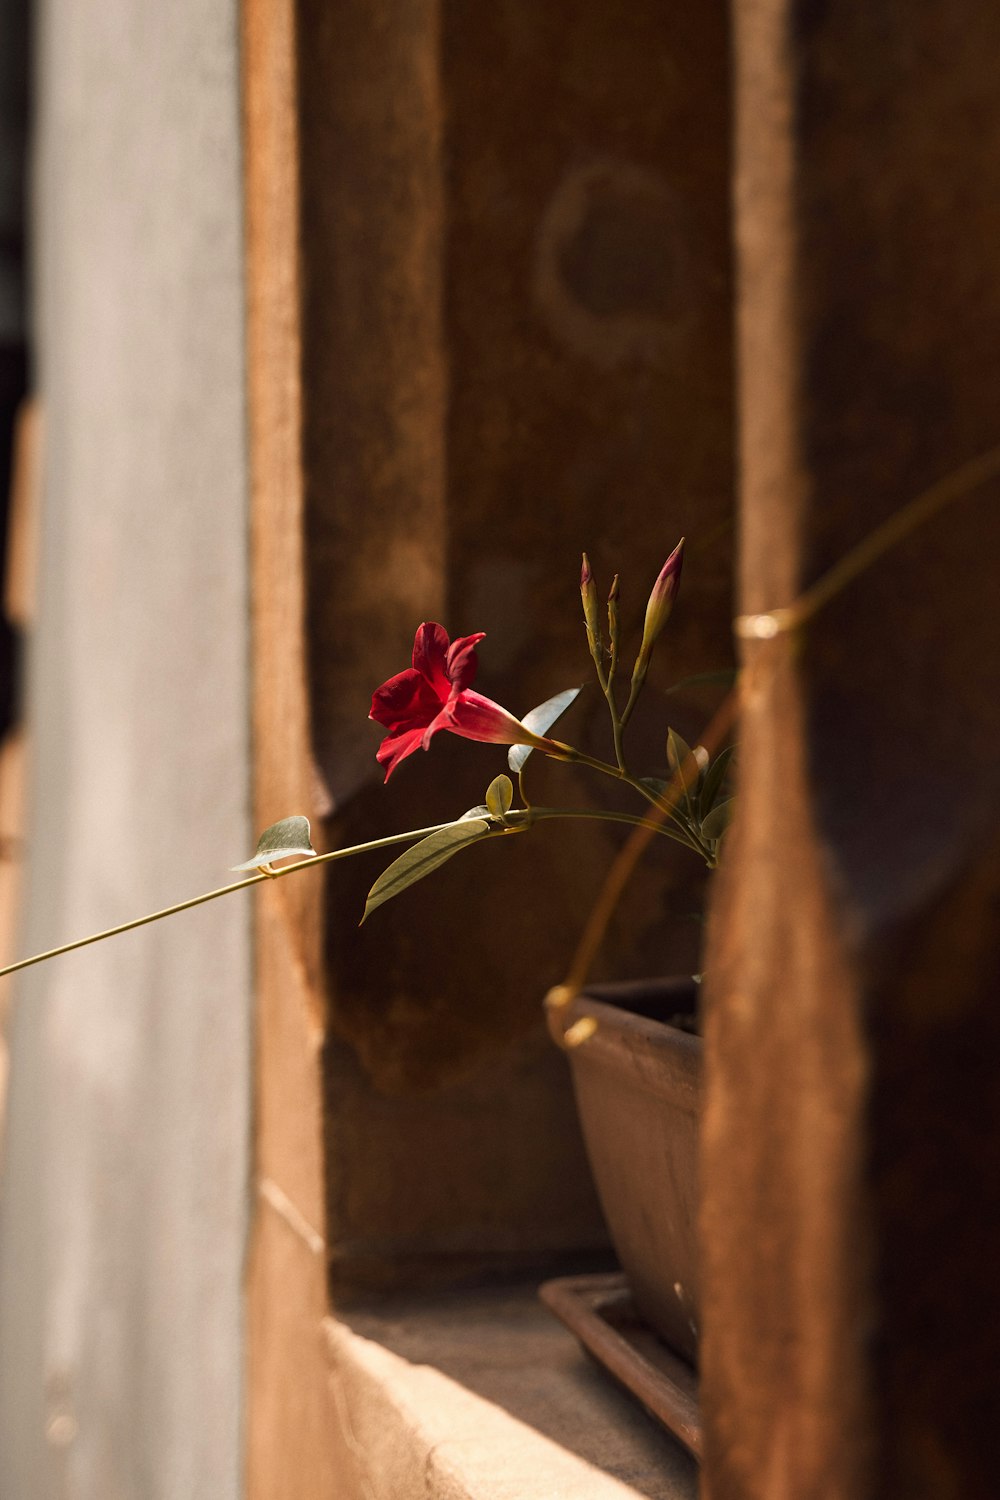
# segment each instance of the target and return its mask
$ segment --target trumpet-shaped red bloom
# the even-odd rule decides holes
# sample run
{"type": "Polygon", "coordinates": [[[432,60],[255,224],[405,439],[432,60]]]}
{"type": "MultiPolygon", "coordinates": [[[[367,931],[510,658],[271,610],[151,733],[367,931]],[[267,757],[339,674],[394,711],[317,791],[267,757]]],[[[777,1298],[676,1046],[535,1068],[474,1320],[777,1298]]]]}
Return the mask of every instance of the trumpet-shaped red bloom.
{"type": "Polygon", "coordinates": [[[374,693],[369,717],[390,730],[377,751],[377,761],[386,767],[386,780],[403,760],[420,748],[427,750],[434,735],[444,730],[472,740],[547,748],[550,742],[535,735],[503,707],[470,689],[478,667],[476,644],[485,637],[482,632],[452,641],[439,623],[423,623],[416,632],[411,667],[386,681],[374,693]]]}

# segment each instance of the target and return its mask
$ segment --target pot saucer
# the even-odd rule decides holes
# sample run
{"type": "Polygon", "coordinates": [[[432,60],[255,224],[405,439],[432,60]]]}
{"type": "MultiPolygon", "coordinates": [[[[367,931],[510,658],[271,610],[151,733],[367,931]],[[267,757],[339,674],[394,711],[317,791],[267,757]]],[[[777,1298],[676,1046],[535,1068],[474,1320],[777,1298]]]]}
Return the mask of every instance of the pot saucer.
{"type": "Polygon", "coordinates": [[[538,1289],[541,1300],[574,1334],[586,1350],[700,1461],[702,1454],[702,1434],[699,1411],[697,1374],[690,1365],[671,1352],[640,1318],[632,1302],[626,1277],[621,1273],[564,1277],[546,1282],[538,1289]]]}

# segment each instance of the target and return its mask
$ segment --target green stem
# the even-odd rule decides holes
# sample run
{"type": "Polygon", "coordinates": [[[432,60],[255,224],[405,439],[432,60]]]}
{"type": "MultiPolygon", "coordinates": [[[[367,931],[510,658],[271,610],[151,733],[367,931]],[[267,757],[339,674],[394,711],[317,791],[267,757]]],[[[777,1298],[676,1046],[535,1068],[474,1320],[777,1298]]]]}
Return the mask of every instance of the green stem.
{"type": "Polygon", "coordinates": [[[625,708],[620,717],[622,729],[627,726],[646,677],[648,669],[648,664],[643,664],[638,659],[633,673],[628,700],[625,708]]]}
{"type": "Polygon", "coordinates": [[[605,692],[611,716],[615,752],[618,766],[623,774],[628,774],[624,759],[623,742],[623,724],[618,713],[612,686],[609,679],[605,692]]]}
{"type": "Polygon", "coordinates": [[[575,764],[581,764],[610,776],[617,780],[625,780],[627,775],[618,767],[590,756],[583,752],[557,741],[561,754],[557,758],[575,764]]]}
{"type": "Polygon", "coordinates": [[[68,943],[14,963],[0,970],[1,978],[49,959],[140,927],[259,883],[282,878],[302,869],[348,857],[352,855],[422,838],[452,825],[448,822],[391,836],[307,858],[272,872],[254,875],[136,919],[68,943]]]}
{"type": "MultiPolygon", "coordinates": [[[[412,830],[302,859],[280,869],[257,874],[132,920],[42,952],[0,969],[1,978],[53,958],[130,931],[262,882],[279,879],[303,869],[426,837],[453,825],[457,819],[420,829],[412,830]]],[[[527,807],[507,816],[526,830],[533,821],[557,818],[576,818],[619,822],[650,828],[687,846],[711,864],[711,852],[674,806],[628,773],[621,761],[620,746],[621,725],[612,703],[613,718],[616,726],[616,748],[619,753],[619,766],[613,766],[568,746],[561,746],[568,761],[584,765],[629,785],[655,807],[674,821],[677,827],[656,826],[636,815],[598,810],[527,807]]]]}
{"type": "Polygon", "coordinates": [[[689,840],[673,829],[634,814],[611,812],[593,809],[532,808],[523,810],[515,809],[507,814],[508,820],[526,829],[536,820],[568,818],[618,822],[649,829],[683,844],[687,847],[692,847],[689,840]]]}
{"type": "MultiPolygon", "coordinates": [[[[133,930],[251,886],[278,879],[307,868],[426,837],[454,825],[455,819],[420,829],[412,830],[302,859],[274,871],[257,874],[118,925],[45,951],[0,969],[0,977],[7,976],[47,960],[133,930]]],[[[664,827],[656,828],[646,819],[630,814],[595,810],[528,807],[508,814],[510,820],[526,829],[535,821],[559,818],[575,818],[617,822],[650,827],[680,842],[689,842],[673,830],[664,827]]],[[[607,771],[617,776],[617,772],[609,766],[607,771]]]]}
{"type": "Polygon", "coordinates": [[[601,656],[602,647],[600,641],[591,639],[590,642],[591,654],[595,667],[600,686],[603,692],[607,693],[609,686],[608,678],[604,668],[601,656]]]}
{"type": "Polygon", "coordinates": [[[1000,449],[998,445],[968,461],[946,475],[892,514],[851,549],[791,604],[758,614],[738,616],[735,622],[736,635],[750,639],[769,639],[780,633],[801,627],[888,552],[950,504],[978,490],[989,481],[1000,477],[1000,449]]]}
{"type": "Polygon", "coordinates": [[[685,836],[680,840],[707,862],[711,864],[711,852],[673,803],[666,801],[639,780],[621,768],[599,760],[569,746],[561,745],[561,749],[566,753],[559,757],[569,762],[587,766],[630,786],[655,807],[672,819],[685,836]]]}
{"type": "Polygon", "coordinates": [[[682,814],[676,805],[663,799],[637,779],[626,777],[627,783],[648,800],[652,805],[672,818],[684,835],[683,842],[703,859],[711,868],[712,862],[711,851],[688,820],[682,814]]]}

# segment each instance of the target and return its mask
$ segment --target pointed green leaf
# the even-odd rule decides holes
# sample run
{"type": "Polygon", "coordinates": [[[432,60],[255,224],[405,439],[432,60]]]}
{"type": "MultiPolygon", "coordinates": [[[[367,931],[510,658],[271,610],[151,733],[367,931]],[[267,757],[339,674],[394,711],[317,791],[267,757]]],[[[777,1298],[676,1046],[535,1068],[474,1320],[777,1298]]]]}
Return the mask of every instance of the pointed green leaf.
{"type": "Polygon", "coordinates": [[[684,740],[672,729],[668,729],[667,742],[667,758],[669,767],[672,772],[676,772],[684,761],[690,757],[691,753],[690,748],[684,740]]]}
{"type": "Polygon", "coordinates": [[[667,756],[670,769],[678,778],[683,789],[684,801],[689,814],[693,812],[690,794],[691,790],[697,786],[700,774],[697,762],[685,741],[673,729],[668,729],[667,746],[667,756]]]}
{"type": "Polygon", "coordinates": [[[701,829],[703,836],[712,841],[720,839],[730,824],[735,808],[735,799],[731,798],[715,806],[703,821],[701,829]]]}
{"type": "Polygon", "coordinates": [[[489,834],[489,825],[484,819],[470,819],[451,824],[424,839],[396,859],[376,881],[369,892],[362,922],[379,906],[435,870],[461,849],[489,834]]]}
{"type": "MultiPolygon", "coordinates": [[[[570,707],[582,689],[578,687],[560,692],[528,712],[523,717],[521,722],[534,734],[544,736],[561,715],[570,707]]],[[[508,765],[510,770],[516,774],[520,772],[531,753],[533,747],[529,745],[515,745],[510,748],[508,755],[508,765]]]]}
{"type": "Polygon", "coordinates": [[[513,785],[509,777],[502,774],[493,780],[486,792],[486,805],[491,815],[496,819],[503,821],[513,802],[513,785]]]}
{"type": "Polygon", "coordinates": [[[679,770],[682,765],[686,767],[684,781],[685,787],[692,787],[704,777],[709,764],[709,754],[700,743],[692,748],[688,746],[684,740],[672,730],[668,730],[667,755],[669,765],[672,772],[679,770]]]}
{"type": "Polygon", "coordinates": [[[311,843],[310,821],[302,815],[295,815],[281,820],[268,827],[261,835],[254,854],[251,859],[231,868],[235,871],[253,870],[279,859],[295,855],[307,856],[317,854],[311,843]]]}
{"type": "Polygon", "coordinates": [[[707,816],[717,800],[723,788],[733,753],[733,746],[725,748],[708,768],[701,790],[699,800],[702,817],[707,816]]]}
{"type": "MultiPolygon", "coordinates": [[[[671,792],[669,804],[665,802],[665,797],[672,785],[672,780],[667,780],[655,777],[643,777],[639,780],[660,800],[661,806],[666,806],[668,816],[682,828],[687,828],[690,820],[686,813],[678,805],[678,798],[671,792]]],[[[665,826],[662,831],[672,837],[679,837],[665,826]]],[[[681,836],[680,841],[691,847],[690,839],[685,836],[681,836]]]]}
{"type": "Polygon", "coordinates": [[[549,729],[573,703],[581,691],[581,686],[561,691],[525,714],[522,721],[527,728],[537,735],[545,735],[549,729]]]}

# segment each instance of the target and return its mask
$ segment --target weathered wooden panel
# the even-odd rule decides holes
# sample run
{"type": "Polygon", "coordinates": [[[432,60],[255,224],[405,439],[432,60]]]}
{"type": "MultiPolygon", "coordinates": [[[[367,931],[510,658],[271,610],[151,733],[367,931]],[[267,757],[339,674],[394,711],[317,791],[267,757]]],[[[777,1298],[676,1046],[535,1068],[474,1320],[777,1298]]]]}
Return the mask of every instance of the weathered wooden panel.
{"type": "MultiPolygon", "coordinates": [[[[487,629],[482,686],[518,711],[589,673],[577,596],[579,550],[589,545],[606,583],[621,568],[627,624],[637,625],[655,572],[682,531],[695,539],[670,661],[661,681],[725,663],[729,653],[731,452],[727,47],[723,6],[688,13],[646,2],[610,17],[603,6],[300,0],[247,0],[244,11],[255,562],[255,799],[259,824],[299,809],[318,819],[318,843],[345,844],[453,815],[476,801],[505,760],[497,748],[442,742],[383,789],[367,712],[373,687],[406,664],[417,623],[438,617],[455,633],[487,629]]],[[[251,1266],[250,1480],[253,1493],[323,1493],[331,1481],[310,1318],[325,1249],[336,1291],[523,1267],[603,1239],[572,1112],[566,1069],[541,1028],[541,996],[562,973],[617,841],[589,829],[467,859],[357,932],[365,891],[385,859],[328,867],[324,878],[266,891],[260,932],[257,1153],[262,1192],[251,1266]],[[299,1229],[297,1255],[280,1250],[299,1229]]],[[[625,972],[691,967],[698,950],[696,872],[674,860],[642,876],[610,942],[607,967],[625,972]]],[[[679,728],[691,734],[703,723],[708,700],[698,692],[672,700],[679,728]]],[[[534,767],[536,794],[588,800],[553,768],[534,767]]],[[[663,757],[660,725],[638,732],[652,762],[663,757]]],[[[581,712],[579,733],[594,736],[598,704],[581,712]]]]}
{"type": "MultiPolygon", "coordinates": [[[[1000,515],[997,481],[980,484],[886,555],[796,635],[746,643],[741,813],[713,936],[703,1231],[707,1259],[704,1376],[708,1440],[707,1490],[714,1500],[986,1496],[996,1494],[994,1437],[1000,1328],[994,1269],[1000,1258],[1000,1100],[992,1064],[1000,1045],[997,832],[1000,810],[997,591],[1000,515]]],[[[1000,319],[998,11],[980,2],[835,6],[753,0],[736,8],[743,610],[785,605],[873,527],[930,484],[997,443],[1000,319]]]]}
{"type": "MultiPolygon", "coordinates": [[[[253,1500],[331,1500],[342,1492],[345,1475],[319,1328],[328,1309],[326,1266],[320,1053],[324,1029],[324,981],[320,958],[322,876],[294,877],[257,893],[253,1222],[247,1270],[246,1493],[253,1500]]],[[[293,811],[318,816],[310,745],[311,709],[306,689],[304,626],[299,151],[300,130],[295,60],[296,18],[293,0],[247,0],[242,9],[247,269],[249,427],[252,491],[254,817],[258,830],[293,811]]]]}
{"type": "MultiPolygon", "coordinates": [[[[441,739],[382,788],[367,711],[373,687],[408,663],[415,625],[439,617],[454,635],[483,628],[482,689],[519,711],[590,674],[576,592],[580,549],[588,546],[605,586],[621,570],[625,620],[634,629],[655,571],[683,531],[694,544],[661,681],[725,664],[729,654],[730,394],[727,51],[724,7],[499,4],[303,4],[299,37],[305,579],[312,748],[331,801],[327,838],[345,843],[454,815],[476,802],[505,761],[502,750],[441,739]]],[[[357,930],[365,892],[381,865],[377,857],[330,869],[326,915],[332,1034],[327,1052],[327,1159],[332,1249],[342,1283],[524,1263],[596,1240],[601,1231],[582,1162],[563,1064],[541,1030],[540,997],[563,973],[618,839],[591,824],[468,854],[357,930]]],[[[603,962],[608,973],[687,970],[698,962],[698,871],[681,858],[649,864],[617,922],[603,962]]],[[[588,802],[604,794],[560,767],[532,766],[537,798],[588,802]]],[[[693,734],[705,720],[707,700],[696,693],[671,700],[680,729],[693,734]]],[[[572,728],[606,750],[601,706],[591,695],[572,728]]],[[[662,761],[662,725],[652,711],[637,760],[662,761]]]]}

